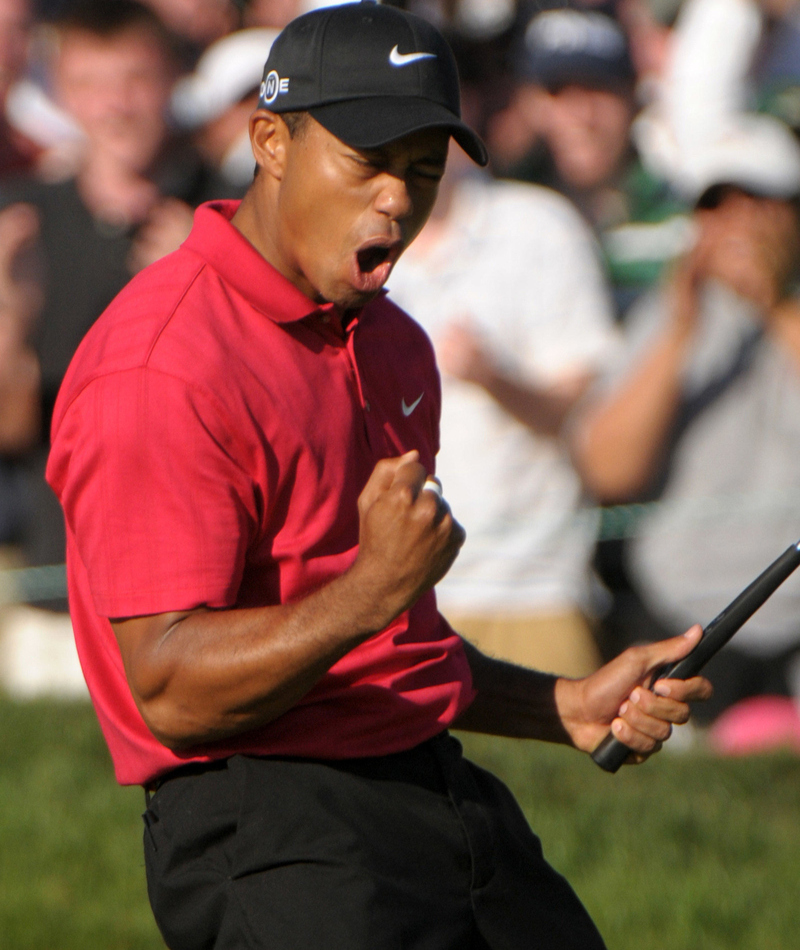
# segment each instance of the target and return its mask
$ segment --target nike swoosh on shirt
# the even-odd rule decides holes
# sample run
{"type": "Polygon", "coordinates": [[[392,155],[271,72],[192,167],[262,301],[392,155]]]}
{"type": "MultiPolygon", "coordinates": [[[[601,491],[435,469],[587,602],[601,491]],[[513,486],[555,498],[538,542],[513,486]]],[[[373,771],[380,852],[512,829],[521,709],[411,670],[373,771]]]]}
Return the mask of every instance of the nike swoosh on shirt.
{"type": "Polygon", "coordinates": [[[436,54],[424,52],[417,52],[406,54],[401,54],[396,44],[389,54],[389,60],[392,65],[396,67],[402,67],[417,61],[430,58],[436,58],[436,54]]]}
{"type": "Polygon", "coordinates": [[[401,403],[403,415],[406,417],[410,416],[412,414],[419,404],[424,395],[424,391],[420,395],[411,405],[407,405],[404,398],[401,403]]]}

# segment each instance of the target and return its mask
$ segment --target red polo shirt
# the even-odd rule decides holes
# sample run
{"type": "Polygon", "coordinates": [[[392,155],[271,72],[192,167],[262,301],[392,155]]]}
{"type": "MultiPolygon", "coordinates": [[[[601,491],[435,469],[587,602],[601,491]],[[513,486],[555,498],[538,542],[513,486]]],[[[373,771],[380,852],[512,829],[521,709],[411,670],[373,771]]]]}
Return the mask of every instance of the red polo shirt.
{"type": "Polygon", "coordinates": [[[332,758],[379,755],[411,747],[447,727],[472,699],[471,678],[461,642],[438,614],[432,591],[386,629],[345,655],[297,705],[266,727],[179,756],[161,745],[146,728],[128,689],[117,643],[108,619],[191,609],[203,605],[219,608],[276,604],[297,600],[343,572],[356,558],[358,534],[357,499],[377,461],[416,448],[430,472],[438,446],[439,382],[430,342],[416,323],[382,296],[362,310],[343,333],[336,333],[334,308],[314,304],[270,266],[230,222],[237,204],[219,201],[199,208],[191,235],[182,248],[134,278],[95,324],[74,358],[56,405],[48,479],[66,511],[70,607],[82,666],[121,784],[144,784],[176,766],[242,752],[332,758]]]}

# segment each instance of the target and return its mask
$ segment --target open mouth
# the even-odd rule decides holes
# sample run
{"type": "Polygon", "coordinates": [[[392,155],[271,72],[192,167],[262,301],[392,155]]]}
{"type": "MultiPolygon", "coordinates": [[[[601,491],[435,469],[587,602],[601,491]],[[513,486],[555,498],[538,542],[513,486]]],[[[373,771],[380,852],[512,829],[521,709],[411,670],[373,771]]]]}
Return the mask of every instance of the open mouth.
{"type": "Polygon", "coordinates": [[[370,274],[387,261],[390,256],[391,248],[387,246],[374,246],[363,248],[357,252],[357,259],[359,268],[362,274],[370,274]]]}
{"type": "Polygon", "coordinates": [[[399,242],[389,243],[384,240],[366,244],[356,251],[353,281],[360,291],[372,293],[378,291],[387,280],[393,266],[400,254],[401,246],[399,242]]]}

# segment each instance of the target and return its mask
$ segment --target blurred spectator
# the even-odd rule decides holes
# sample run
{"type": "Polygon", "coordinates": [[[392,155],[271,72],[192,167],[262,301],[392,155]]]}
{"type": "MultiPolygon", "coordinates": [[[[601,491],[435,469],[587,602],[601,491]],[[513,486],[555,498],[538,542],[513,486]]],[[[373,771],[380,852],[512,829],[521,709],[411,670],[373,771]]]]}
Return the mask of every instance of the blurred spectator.
{"type": "Polygon", "coordinates": [[[680,188],[686,187],[685,176],[694,168],[696,152],[725,134],[731,122],[752,106],[748,85],[748,76],[761,31],[759,4],[753,0],[688,0],[683,5],[674,30],[671,54],[662,79],[660,95],[636,121],[639,144],[649,161],[680,188]]]}
{"type": "Polygon", "coordinates": [[[304,0],[247,0],[244,9],[243,19],[245,27],[260,27],[279,30],[297,16],[306,11],[304,0]]]}
{"type": "MultiPolygon", "coordinates": [[[[452,146],[433,217],[394,268],[389,284],[392,298],[411,313],[432,336],[443,375],[441,446],[436,465],[446,497],[466,529],[468,541],[436,592],[441,608],[457,630],[489,653],[536,667],[578,677],[597,667],[597,652],[586,614],[590,599],[589,563],[596,533],[592,519],[579,517],[581,487],[559,436],[563,421],[616,344],[616,331],[590,232],[568,201],[553,191],[525,184],[497,181],[469,174],[464,154],[452,146]]],[[[426,394],[407,394],[411,406],[426,394]]]]}
{"type": "Polygon", "coordinates": [[[239,189],[242,195],[253,179],[254,162],[249,135],[249,119],[257,105],[264,64],[277,31],[253,28],[229,34],[210,46],[200,59],[194,72],[178,81],[173,92],[172,109],[178,123],[185,129],[194,130],[194,140],[205,160],[218,171],[232,189],[239,189]]]}
{"type": "Polygon", "coordinates": [[[240,26],[241,17],[238,4],[232,0],[143,0],[155,13],[180,42],[183,61],[190,68],[209,45],[240,26]]]}
{"type": "MultiPolygon", "coordinates": [[[[261,27],[280,31],[292,19],[314,9],[345,2],[360,2],[360,0],[244,0],[242,18],[244,27],[261,27]]],[[[397,6],[409,10],[441,26],[442,20],[433,9],[433,5],[424,0],[420,9],[416,9],[414,3],[404,2],[404,0],[391,0],[388,5],[397,6]]]]}
{"type": "Polygon", "coordinates": [[[6,105],[11,89],[24,72],[31,27],[31,5],[29,0],[0,0],[0,179],[14,173],[22,173],[33,169],[41,151],[40,147],[12,125],[6,115],[6,105]]]}
{"type": "Polygon", "coordinates": [[[621,0],[616,6],[616,16],[627,35],[631,58],[637,78],[637,97],[640,103],[646,103],[656,94],[672,54],[673,36],[673,26],[681,4],[681,0],[621,0]]]}
{"type": "Polygon", "coordinates": [[[693,165],[695,151],[724,134],[731,122],[752,106],[748,77],[761,32],[760,6],[752,0],[687,0],[676,25],[672,59],[665,79],[664,102],[669,134],[673,137],[679,157],[688,168],[693,165]]]}
{"type": "Polygon", "coordinates": [[[526,26],[517,59],[517,84],[509,109],[494,120],[489,143],[500,169],[513,176],[547,184],[565,193],[596,229],[621,315],[637,296],[657,279],[665,263],[675,258],[687,246],[688,228],[682,205],[666,184],[640,162],[631,138],[631,126],[637,111],[635,73],[625,33],[615,20],[597,11],[557,9],[535,15],[526,26]]]}
{"type": "Polygon", "coordinates": [[[796,133],[800,133],[800,2],[796,0],[761,0],[767,17],[767,27],[762,50],[756,61],[754,70],[757,86],[758,107],[775,115],[793,127],[796,133]]]}
{"type": "MultiPolygon", "coordinates": [[[[18,457],[31,447],[38,435],[38,365],[29,344],[31,319],[38,301],[37,288],[19,274],[19,267],[11,267],[35,235],[36,219],[25,208],[0,212],[0,546],[18,541],[23,525],[24,496],[18,457]]],[[[5,113],[9,93],[24,70],[31,25],[31,9],[27,0],[0,0],[0,182],[10,175],[33,169],[39,155],[39,148],[10,124],[5,113]]]]}
{"type": "Polygon", "coordinates": [[[637,140],[651,163],[682,188],[694,167],[696,153],[726,134],[743,113],[757,106],[789,122],[800,131],[800,4],[795,0],[685,0],[673,32],[671,53],[660,86],[660,96],[636,121],[637,140]]]}
{"type": "MultiPolygon", "coordinates": [[[[575,455],[590,490],[603,502],[659,499],[659,504],[640,525],[627,553],[631,590],[619,600],[613,617],[620,649],[631,637],[663,637],[694,619],[710,620],[800,533],[800,300],[797,281],[800,274],[800,147],[786,128],[765,117],[743,117],[737,130],[697,154],[696,242],[659,291],[639,303],[628,324],[629,346],[625,360],[594,399],[576,430],[575,455]]],[[[712,717],[741,697],[761,693],[789,694],[800,667],[800,578],[790,578],[708,667],[716,695],[699,717],[712,717]]]]}
{"type": "Polygon", "coordinates": [[[133,0],[87,0],[73,6],[58,24],[58,54],[52,77],[56,99],[77,121],[84,131],[84,153],[76,175],[58,183],[45,183],[29,179],[7,184],[2,196],[6,203],[22,202],[35,209],[39,220],[39,251],[43,264],[43,306],[35,328],[34,343],[41,366],[43,442],[35,457],[30,489],[34,513],[26,551],[32,563],[61,563],[64,555],[63,524],[59,509],[42,479],[51,407],[66,368],[83,334],[135,271],[177,247],[191,227],[192,205],[220,195],[221,187],[191,147],[169,135],[167,111],[176,70],[169,38],[153,13],[133,0]]]}
{"type": "Polygon", "coordinates": [[[24,527],[25,497],[20,458],[36,444],[40,430],[39,386],[40,382],[38,362],[30,343],[31,322],[41,303],[40,289],[30,273],[20,266],[24,252],[35,238],[37,227],[36,215],[27,206],[15,206],[0,213],[0,546],[20,542],[24,527]]]}

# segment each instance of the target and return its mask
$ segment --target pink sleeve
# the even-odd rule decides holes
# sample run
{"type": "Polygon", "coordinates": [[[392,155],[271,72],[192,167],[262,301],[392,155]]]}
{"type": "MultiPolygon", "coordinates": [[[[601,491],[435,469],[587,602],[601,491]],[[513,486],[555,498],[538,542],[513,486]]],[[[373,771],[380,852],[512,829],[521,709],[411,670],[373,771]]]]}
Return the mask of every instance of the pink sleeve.
{"type": "Polygon", "coordinates": [[[191,390],[183,381],[151,369],[136,369],[93,380],[69,406],[55,434],[47,477],[60,499],[83,562],[87,567],[96,610],[105,617],[126,617],[188,609],[201,605],[230,606],[236,599],[248,544],[258,530],[258,489],[242,463],[248,457],[234,426],[226,425],[212,395],[191,390]]]}

